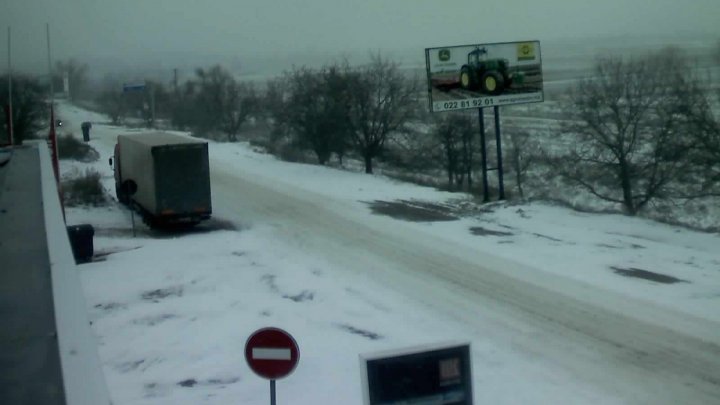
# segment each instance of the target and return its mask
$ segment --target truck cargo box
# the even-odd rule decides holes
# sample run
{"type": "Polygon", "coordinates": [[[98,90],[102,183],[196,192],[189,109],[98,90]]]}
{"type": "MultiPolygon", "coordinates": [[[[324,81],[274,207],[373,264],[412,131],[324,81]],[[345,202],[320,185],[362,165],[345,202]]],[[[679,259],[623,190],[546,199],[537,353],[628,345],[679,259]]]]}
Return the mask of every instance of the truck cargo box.
{"type": "Polygon", "coordinates": [[[180,135],[158,132],[126,135],[119,135],[116,153],[116,181],[119,186],[126,180],[133,180],[137,186],[136,192],[128,197],[131,203],[142,212],[148,221],[167,223],[181,221],[195,222],[209,218],[211,211],[211,197],[208,152],[208,144],[204,141],[180,135]]]}

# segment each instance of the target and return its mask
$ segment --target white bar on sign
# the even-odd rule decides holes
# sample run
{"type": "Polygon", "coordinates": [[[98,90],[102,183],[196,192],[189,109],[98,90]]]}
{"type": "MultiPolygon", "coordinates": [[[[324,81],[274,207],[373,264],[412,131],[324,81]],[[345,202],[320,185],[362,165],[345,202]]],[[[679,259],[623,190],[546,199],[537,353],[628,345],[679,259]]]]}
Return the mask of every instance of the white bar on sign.
{"type": "Polygon", "coordinates": [[[252,355],[253,359],[262,360],[291,360],[291,350],[283,348],[252,348],[252,355]]]}

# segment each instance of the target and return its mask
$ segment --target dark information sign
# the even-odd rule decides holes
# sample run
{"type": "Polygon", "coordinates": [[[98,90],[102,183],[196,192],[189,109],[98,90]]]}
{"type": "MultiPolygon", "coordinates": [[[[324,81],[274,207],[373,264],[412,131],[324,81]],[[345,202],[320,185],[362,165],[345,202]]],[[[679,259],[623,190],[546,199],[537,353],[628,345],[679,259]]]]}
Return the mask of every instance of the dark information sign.
{"type": "Polygon", "coordinates": [[[472,388],[470,350],[470,344],[460,344],[423,347],[401,351],[387,352],[361,356],[364,403],[368,405],[398,405],[402,404],[445,405],[472,405],[472,388]]]}

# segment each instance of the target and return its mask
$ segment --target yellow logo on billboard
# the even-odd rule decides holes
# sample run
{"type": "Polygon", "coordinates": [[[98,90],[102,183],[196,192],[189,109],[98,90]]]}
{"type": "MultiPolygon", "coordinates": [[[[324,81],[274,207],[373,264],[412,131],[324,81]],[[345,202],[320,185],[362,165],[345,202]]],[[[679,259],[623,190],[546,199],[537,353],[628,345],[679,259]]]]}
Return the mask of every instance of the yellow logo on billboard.
{"type": "Polygon", "coordinates": [[[527,60],[535,60],[536,56],[535,55],[535,42],[526,42],[524,43],[517,43],[517,57],[518,61],[527,60]]]}
{"type": "Polygon", "coordinates": [[[438,56],[440,61],[445,62],[449,60],[451,56],[450,50],[448,49],[442,49],[438,52],[438,56]]]}

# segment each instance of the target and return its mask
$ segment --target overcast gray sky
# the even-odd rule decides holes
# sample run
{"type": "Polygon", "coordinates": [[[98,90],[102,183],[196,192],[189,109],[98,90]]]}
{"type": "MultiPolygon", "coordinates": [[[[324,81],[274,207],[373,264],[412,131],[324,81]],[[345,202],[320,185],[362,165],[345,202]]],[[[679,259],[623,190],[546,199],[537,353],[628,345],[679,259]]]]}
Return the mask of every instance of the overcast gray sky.
{"type": "Polygon", "coordinates": [[[50,23],[53,59],[113,60],[126,65],[171,65],[184,60],[207,60],[208,64],[218,62],[212,58],[229,58],[242,65],[246,60],[274,58],[283,59],[288,55],[340,55],[377,50],[418,49],[418,55],[426,47],[533,39],[546,40],[597,37],[701,35],[720,38],[720,0],[351,0],[0,0],[0,50],[0,72],[6,69],[7,25],[12,27],[13,65],[20,70],[38,70],[46,66],[45,22],[50,23]]]}

